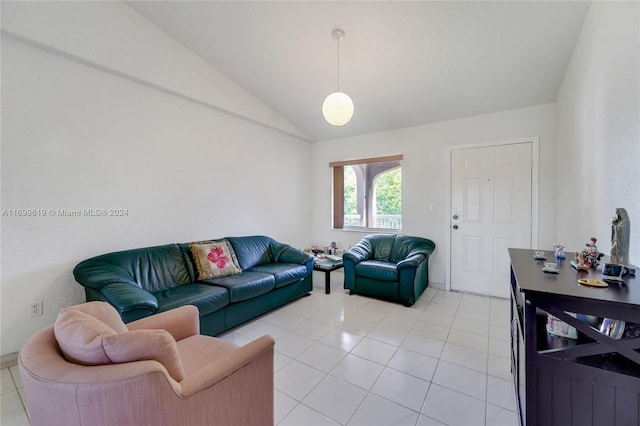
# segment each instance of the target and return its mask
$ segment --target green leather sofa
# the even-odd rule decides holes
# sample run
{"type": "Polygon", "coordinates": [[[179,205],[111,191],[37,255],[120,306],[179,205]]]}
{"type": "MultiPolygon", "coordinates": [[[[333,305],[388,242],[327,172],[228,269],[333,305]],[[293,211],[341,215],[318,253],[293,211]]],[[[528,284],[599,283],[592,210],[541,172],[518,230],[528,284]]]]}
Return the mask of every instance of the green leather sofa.
{"type": "Polygon", "coordinates": [[[350,290],[351,295],[355,293],[402,303],[406,306],[412,306],[426,288],[429,282],[428,267],[428,260],[430,255],[435,249],[435,243],[429,239],[399,234],[372,234],[366,236],[357,244],[343,254],[344,274],[344,288],[350,290]]]}
{"type": "Polygon", "coordinates": [[[87,301],[106,301],[115,307],[125,322],[129,322],[183,305],[194,305],[199,309],[201,333],[213,336],[302,296],[312,291],[313,259],[311,255],[265,236],[225,237],[232,247],[242,272],[238,274],[199,281],[189,243],[180,243],[109,253],[82,261],[72,270],[76,281],[84,286],[87,301]]]}

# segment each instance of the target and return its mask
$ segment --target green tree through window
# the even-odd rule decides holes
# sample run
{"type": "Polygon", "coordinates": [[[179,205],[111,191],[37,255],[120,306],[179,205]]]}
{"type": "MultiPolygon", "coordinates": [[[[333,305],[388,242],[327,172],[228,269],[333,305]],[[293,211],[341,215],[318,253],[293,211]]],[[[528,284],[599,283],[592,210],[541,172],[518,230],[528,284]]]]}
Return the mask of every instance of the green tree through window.
{"type": "Polygon", "coordinates": [[[402,174],[401,165],[402,155],[333,162],[329,164],[334,169],[333,224],[335,229],[349,228],[402,229],[402,174]]]}
{"type": "Polygon", "coordinates": [[[344,169],[344,210],[345,214],[353,215],[357,213],[357,187],[356,174],[351,166],[346,166],[344,169]]]}
{"type": "Polygon", "coordinates": [[[402,212],[401,183],[401,168],[396,168],[396,169],[380,174],[376,179],[375,183],[376,205],[376,213],[380,215],[400,215],[402,212]]]}

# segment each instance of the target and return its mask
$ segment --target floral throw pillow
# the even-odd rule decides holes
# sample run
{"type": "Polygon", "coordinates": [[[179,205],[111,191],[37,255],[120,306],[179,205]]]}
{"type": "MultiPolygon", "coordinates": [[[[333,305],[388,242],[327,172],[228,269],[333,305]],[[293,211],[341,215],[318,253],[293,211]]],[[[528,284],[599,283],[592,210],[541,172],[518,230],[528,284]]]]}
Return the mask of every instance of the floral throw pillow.
{"type": "Polygon", "coordinates": [[[203,280],[237,274],[242,272],[232,247],[228,240],[221,240],[219,241],[211,241],[193,242],[189,244],[196,266],[198,274],[198,280],[203,280]]]}

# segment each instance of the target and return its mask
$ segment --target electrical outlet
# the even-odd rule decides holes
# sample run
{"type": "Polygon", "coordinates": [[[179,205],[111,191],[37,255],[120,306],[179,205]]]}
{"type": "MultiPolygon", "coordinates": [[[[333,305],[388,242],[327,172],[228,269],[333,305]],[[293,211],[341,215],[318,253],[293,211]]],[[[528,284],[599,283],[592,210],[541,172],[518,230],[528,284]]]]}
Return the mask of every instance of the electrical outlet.
{"type": "Polygon", "coordinates": [[[40,300],[39,301],[31,302],[29,305],[29,318],[43,315],[43,302],[44,301],[40,300]]]}

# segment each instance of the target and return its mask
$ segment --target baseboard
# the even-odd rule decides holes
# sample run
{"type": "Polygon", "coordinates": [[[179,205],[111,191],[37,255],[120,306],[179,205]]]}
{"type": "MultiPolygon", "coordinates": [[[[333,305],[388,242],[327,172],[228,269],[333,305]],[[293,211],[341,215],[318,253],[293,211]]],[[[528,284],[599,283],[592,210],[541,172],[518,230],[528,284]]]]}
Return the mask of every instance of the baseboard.
{"type": "Polygon", "coordinates": [[[0,358],[0,369],[3,369],[11,367],[17,365],[18,355],[17,351],[16,353],[5,354],[7,355],[2,355],[0,358]]]}
{"type": "Polygon", "coordinates": [[[441,290],[445,290],[445,284],[443,283],[430,282],[429,285],[429,287],[441,290]]]}

